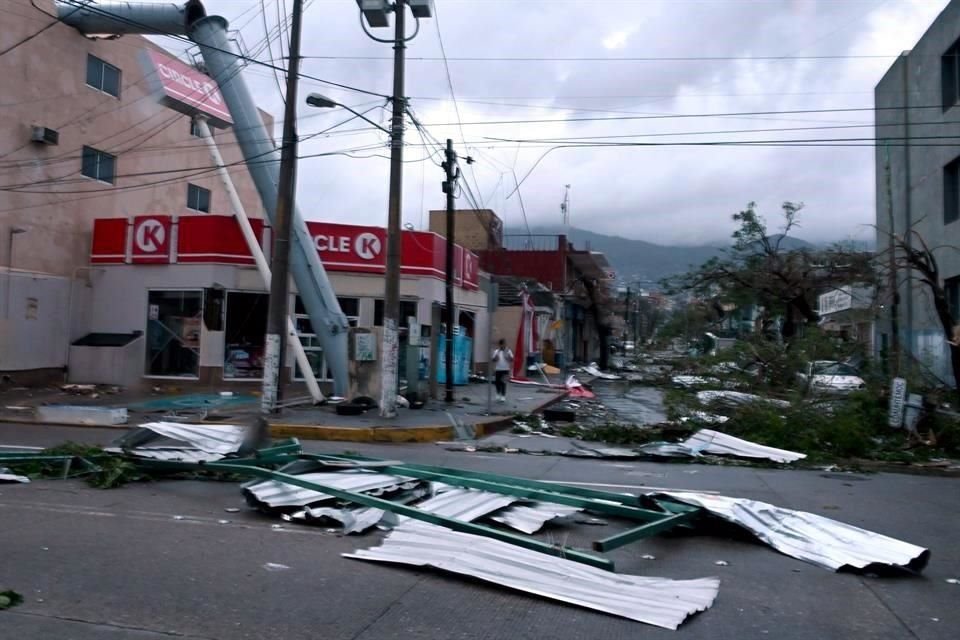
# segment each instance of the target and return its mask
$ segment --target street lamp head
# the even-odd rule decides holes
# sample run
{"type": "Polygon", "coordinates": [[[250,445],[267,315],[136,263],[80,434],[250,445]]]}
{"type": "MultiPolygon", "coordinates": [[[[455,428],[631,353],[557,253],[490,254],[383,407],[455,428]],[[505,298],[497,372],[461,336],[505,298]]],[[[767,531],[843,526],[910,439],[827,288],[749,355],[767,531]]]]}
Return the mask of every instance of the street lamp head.
{"type": "Polygon", "coordinates": [[[11,235],[26,233],[28,229],[24,227],[18,227],[14,226],[10,230],[11,235]]]}
{"type": "Polygon", "coordinates": [[[433,17],[433,10],[434,0],[407,0],[413,15],[418,18],[429,18],[433,17]]]}
{"type": "Polygon", "coordinates": [[[388,13],[392,9],[387,0],[356,0],[359,8],[363,16],[371,28],[389,27],[388,13]]]}
{"type": "Polygon", "coordinates": [[[310,93],[306,99],[306,103],[310,106],[320,108],[333,108],[341,106],[339,103],[319,93],[310,93]]]}

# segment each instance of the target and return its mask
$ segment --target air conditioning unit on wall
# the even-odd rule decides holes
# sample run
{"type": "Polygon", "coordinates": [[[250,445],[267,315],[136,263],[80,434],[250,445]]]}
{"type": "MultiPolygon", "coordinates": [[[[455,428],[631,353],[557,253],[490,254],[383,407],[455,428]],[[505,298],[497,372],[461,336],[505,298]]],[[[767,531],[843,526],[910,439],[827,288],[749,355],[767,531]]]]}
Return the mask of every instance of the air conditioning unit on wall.
{"type": "Polygon", "coordinates": [[[41,126],[34,126],[32,129],[31,141],[38,143],[49,145],[57,145],[59,140],[59,133],[57,130],[41,126]]]}

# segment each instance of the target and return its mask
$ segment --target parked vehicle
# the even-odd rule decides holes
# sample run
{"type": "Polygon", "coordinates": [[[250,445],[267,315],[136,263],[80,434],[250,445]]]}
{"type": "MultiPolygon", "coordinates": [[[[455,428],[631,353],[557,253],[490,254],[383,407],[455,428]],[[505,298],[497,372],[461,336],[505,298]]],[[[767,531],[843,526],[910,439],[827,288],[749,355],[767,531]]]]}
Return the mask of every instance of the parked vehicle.
{"type": "Polygon", "coordinates": [[[849,365],[835,361],[814,361],[807,364],[806,370],[797,374],[798,379],[810,393],[846,394],[867,388],[865,381],[858,375],[858,371],[849,365]]]}
{"type": "Polygon", "coordinates": [[[624,344],[624,351],[629,352],[634,351],[635,349],[635,342],[633,341],[625,341],[624,344]]]}

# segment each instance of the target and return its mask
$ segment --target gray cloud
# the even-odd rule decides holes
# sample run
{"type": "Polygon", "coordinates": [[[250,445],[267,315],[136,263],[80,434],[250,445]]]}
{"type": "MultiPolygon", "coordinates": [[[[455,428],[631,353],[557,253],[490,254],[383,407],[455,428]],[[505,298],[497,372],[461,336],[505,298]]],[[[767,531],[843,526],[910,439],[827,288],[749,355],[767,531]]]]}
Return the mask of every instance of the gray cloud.
{"type": "MultiPolygon", "coordinates": [[[[561,61],[450,61],[450,68],[463,122],[618,116],[635,114],[718,113],[871,107],[873,87],[893,58],[757,60],[755,56],[894,55],[913,45],[947,0],[795,0],[770,2],[710,1],[593,2],[500,0],[483,2],[438,1],[439,22],[448,57],[724,57],[728,60],[635,62],[561,61]]],[[[530,225],[557,223],[564,184],[572,183],[573,223],[592,230],[663,243],[694,244],[725,240],[733,227],[729,216],[754,199],[773,221],[783,200],[805,201],[801,237],[817,241],[867,236],[874,214],[874,150],[868,147],[663,147],[563,149],[549,153],[520,188],[530,225]]],[[[871,112],[463,126],[468,151],[478,161],[466,175],[510,226],[524,223],[517,195],[504,199],[514,185],[513,170],[523,178],[548,147],[490,141],[488,137],[533,139],[584,136],[639,135],[860,124],[873,125],[871,112]]],[[[379,157],[360,159],[331,156],[305,159],[300,166],[299,206],[307,217],[368,224],[385,223],[389,161],[379,157]]],[[[315,0],[306,11],[304,53],[308,56],[391,56],[391,48],[364,37],[352,0],[315,0]]],[[[452,105],[442,62],[410,60],[406,87],[415,111],[437,139],[453,138],[462,155],[461,135],[452,105]]],[[[310,75],[382,93],[391,90],[392,61],[307,59],[302,70],[310,75]]],[[[404,220],[420,226],[424,210],[443,206],[442,171],[430,162],[408,162],[404,168],[404,220]]],[[[660,136],[636,140],[667,142],[872,137],[872,125],[863,128],[660,136]]],[[[358,154],[388,154],[385,136],[378,132],[345,133],[363,124],[355,121],[302,144],[301,154],[309,155],[379,144],[358,154]]],[[[283,109],[274,79],[264,70],[250,66],[248,77],[263,107],[280,117],[283,109]]],[[[407,51],[410,58],[440,56],[436,21],[426,20],[407,51]]],[[[301,106],[300,135],[315,133],[348,117],[342,109],[321,113],[301,106]]],[[[373,97],[323,86],[305,78],[299,91],[321,91],[349,105],[372,104],[373,97]]],[[[206,0],[207,9],[232,18],[260,3],[255,1],[206,0]]],[[[252,10],[239,18],[245,42],[250,46],[263,38],[262,20],[252,10]]],[[[406,136],[406,160],[418,160],[430,153],[411,126],[406,136]]],[[[275,0],[266,0],[269,25],[276,23],[275,0]]],[[[379,108],[368,115],[386,124],[389,115],[379,108]]]]}

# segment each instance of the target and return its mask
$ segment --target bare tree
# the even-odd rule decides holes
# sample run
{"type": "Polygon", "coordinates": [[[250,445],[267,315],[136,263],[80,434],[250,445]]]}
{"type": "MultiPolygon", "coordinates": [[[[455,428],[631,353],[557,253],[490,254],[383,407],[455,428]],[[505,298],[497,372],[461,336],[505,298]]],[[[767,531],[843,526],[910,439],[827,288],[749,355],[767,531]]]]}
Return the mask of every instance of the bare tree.
{"type": "Polygon", "coordinates": [[[799,225],[799,213],[804,205],[785,201],[782,206],[783,223],[778,234],[770,234],[766,221],[756,212],[756,204],[751,201],[744,210],[732,216],[739,226],[732,234],[732,245],[722,256],[713,258],[694,270],[667,282],[668,289],[692,292],[704,298],[713,298],[742,305],[753,304],[763,309],[762,323],[770,324],[775,317],[781,317],[780,335],[787,344],[796,336],[801,325],[818,322],[819,318],[816,308],[817,295],[829,289],[852,283],[872,283],[875,278],[871,254],[839,246],[821,250],[800,243],[789,236],[799,225]]]}
{"type": "Polygon", "coordinates": [[[934,309],[949,348],[952,374],[953,372],[955,391],[960,401],[960,327],[957,318],[953,315],[946,289],[940,273],[940,268],[934,252],[941,247],[931,248],[923,237],[915,230],[911,230],[907,235],[894,237],[895,257],[893,261],[897,270],[905,274],[907,278],[914,278],[924,285],[932,300],[934,309]]]}

